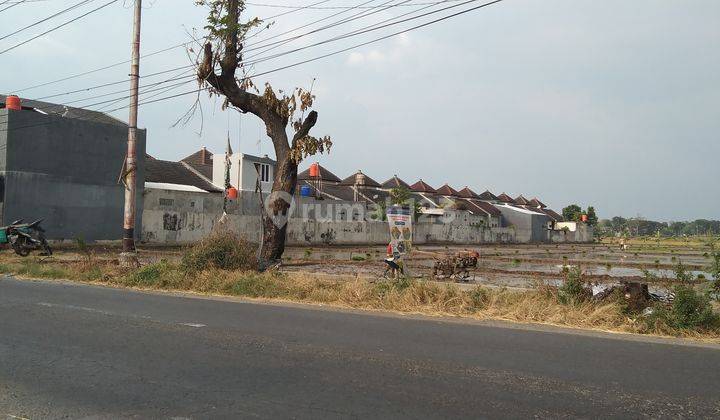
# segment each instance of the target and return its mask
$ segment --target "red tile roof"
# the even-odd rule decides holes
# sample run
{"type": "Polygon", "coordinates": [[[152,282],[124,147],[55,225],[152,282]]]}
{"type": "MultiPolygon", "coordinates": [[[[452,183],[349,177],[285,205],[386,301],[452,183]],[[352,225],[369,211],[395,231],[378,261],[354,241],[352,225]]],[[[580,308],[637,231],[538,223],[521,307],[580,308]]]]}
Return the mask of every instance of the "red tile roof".
{"type": "Polygon", "coordinates": [[[473,204],[481,208],[487,213],[495,217],[500,217],[501,213],[499,209],[498,209],[493,205],[484,201],[478,200],[470,200],[473,204]]]}
{"type": "Polygon", "coordinates": [[[530,204],[528,200],[521,195],[518,196],[518,197],[514,199],[514,203],[518,205],[528,205],[530,204]]]}
{"type": "Polygon", "coordinates": [[[446,183],[441,187],[436,190],[437,193],[442,195],[449,196],[458,196],[458,191],[457,191],[451,187],[446,183]]]}
{"type": "Polygon", "coordinates": [[[185,162],[207,179],[212,180],[213,173],[212,175],[213,168],[212,161],[213,153],[204,147],[196,152],[182,159],[181,162],[185,162]]]}
{"type": "MultiPolygon", "coordinates": [[[[318,164],[319,171],[320,175],[320,180],[325,182],[336,183],[340,183],[341,179],[331,172],[324,167],[318,164]]],[[[309,168],[299,174],[298,175],[298,180],[314,180],[315,178],[310,178],[310,170],[309,168]]]]}
{"type": "Polygon", "coordinates": [[[394,175],[394,176],[383,183],[382,182],[382,187],[385,188],[391,189],[396,188],[403,188],[410,189],[410,186],[396,175],[394,175]]]}
{"type": "Polygon", "coordinates": [[[458,195],[461,197],[471,199],[478,199],[481,197],[480,196],[466,186],[462,190],[458,191],[458,195]]]}
{"type": "Polygon", "coordinates": [[[342,180],[341,185],[362,185],[368,187],[380,187],[380,184],[368,176],[363,173],[359,169],[357,172],[342,180]]]}
{"type": "Polygon", "coordinates": [[[414,184],[410,186],[410,189],[415,192],[426,193],[436,193],[437,191],[421,179],[419,181],[414,184]]]}
{"type": "Polygon", "coordinates": [[[550,209],[544,208],[540,208],[539,210],[547,215],[556,222],[561,222],[564,220],[562,216],[554,211],[550,209]]]}
{"type": "Polygon", "coordinates": [[[546,205],[536,198],[533,198],[533,199],[529,201],[529,204],[534,207],[541,208],[545,208],[546,206],[546,205]]]}
{"type": "Polygon", "coordinates": [[[480,197],[481,200],[494,201],[495,201],[499,198],[493,194],[488,190],[484,191],[486,192],[481,193],[479,197],[480,197]]]}
{"type": "Polygon", "coordinates": [[[498,196],[497,197],[498,200],[505,203],[510,203],[514,204],[514,200],[508,195],[505,193],[503,193],[498,196]]]}

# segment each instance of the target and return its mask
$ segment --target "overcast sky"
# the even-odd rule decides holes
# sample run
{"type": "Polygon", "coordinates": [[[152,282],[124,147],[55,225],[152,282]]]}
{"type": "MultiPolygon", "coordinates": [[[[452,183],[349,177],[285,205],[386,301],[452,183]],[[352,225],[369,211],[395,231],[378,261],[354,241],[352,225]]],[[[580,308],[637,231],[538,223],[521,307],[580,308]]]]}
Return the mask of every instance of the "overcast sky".
{"type": "MultiPolygon", "coordinates": [[[[720,32],[720,0],[506,0],[498,4],[368,46],[293,68],[258,77],[256,83],[270,82],[277,88],[309,87],[314,77],[319,121],[312,133],[333,136],[332,154],[316,159],[342,178],[359,169],[380,182],[396,174],[411,184],[421,177],[436,188],[448,181],[452,187],[538,197],[558,211],[567,204],[594,205],[601,217],[639,215],[657,220],[720,219],[720,32]]],[[[0,56],[0,93],[12,93],[25,87],[108,65],[129,58],[132,13],[129,0],[110,6],[64,28],[0,56]]],[[[140,107],[140,125],[148,129],[148,152],[159,159],[178,160],[203,146],[222,153],[229,128],[234,148],[250,154],[272,154],[272,146],[254,117],[220,110],[220,101],[202,96],[202,119],[198,112],[189,123],[172,127],[195,100],[189,95],[140,107]]],[[[189,40],[194,27],[201,36],[206,10],[193,5],[193,0],[145,0],[142,53],[154,52],[189,40]]],[[[20,5],[0,13],[0,37],[75,3],[63,0],[47,0],[20,5]]],[[[256,65],[255,72],[262,72],[338,50],[429,19],[421,20],[283,56],[256,65]]],[[[127,64],[75,79],[21,92],[22,96],[36,98],[127,78],[127,64]]],[[[296,40],[272,51],[281,52],[336,36],[414,9],[397,7],[296,40]]],[[[276,17],[274,26],[249,41],[256,42],[341,11],[337,9],[311,9],[276,17]]],[[[187,52],[179,48],[143,59],[141,73],[148,74],[190,64],[187,52]]],[[[77,11],[0,41],[1,50],[82,13],[77,11]]],[[[53,98],[55,102],[68,102],[123,89],[117,86],[53,98]]],[[[249,6],[248,15],[264,17],[289,11],[265,6],[249,6]]],[[[275,5],[308,5],[314,0],[262,0],[275,5]]],[[[327,0],[321,7],[353,6],[361,0],[327,0]]],[[[142,80],[146,86],[181,74],[181,70],[142,80]]],[[[196,85],[190,83],[165,93],[154,91],[162,97],[192,90],[196,85]]],[[[82,106],[121,96],[117,94],[72,104],[82,106]]],[[[90,107],[112,109],[127,104],[123,101],[90,107]]],[[[322,24],[356,14],[350,10],[322,24]]],[[[323,25],[319,24],[291,33],[302,34],[323,25]]],[[[126,120],[127,109],[112,114],[126,120]]],[[[95,0],[83,12],[106,2],[95,0]]],[[[178,81],[147,88],[170,87],[178,81]]]]}

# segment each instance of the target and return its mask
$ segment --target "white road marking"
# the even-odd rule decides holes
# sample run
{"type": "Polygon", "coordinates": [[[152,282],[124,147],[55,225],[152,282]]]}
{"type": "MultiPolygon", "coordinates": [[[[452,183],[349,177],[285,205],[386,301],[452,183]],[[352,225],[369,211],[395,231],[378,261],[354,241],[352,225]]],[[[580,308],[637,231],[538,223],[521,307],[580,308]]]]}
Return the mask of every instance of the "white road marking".
{"type": "Polygon", "coordinates": [[[193,323],[180,323],[180,325],[187,326],[195,328],[201,328],[206,326],[205,324],[193,323]]]}
{"type": "Polygon", "coordinates": [[[76,306],[72,305],[59,304],[55,304],[44,302],[39,302],[38,305],[48,307],[54,307],[70,309],[83,311],[88,312],[98,313],[106,315],[112,315],[112,313],[105,311],[93,308],[76,306]]]}

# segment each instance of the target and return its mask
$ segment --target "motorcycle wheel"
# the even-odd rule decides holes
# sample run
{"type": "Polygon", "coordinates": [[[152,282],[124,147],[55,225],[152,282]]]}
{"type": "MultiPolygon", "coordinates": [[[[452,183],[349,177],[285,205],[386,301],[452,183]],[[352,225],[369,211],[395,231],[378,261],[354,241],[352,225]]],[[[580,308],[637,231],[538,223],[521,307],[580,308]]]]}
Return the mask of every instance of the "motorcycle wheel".
{"type": "Polygon", "coordinates": [[[11,245],[15,253],[23,257],[29,256],[31,249],[27,245],[26,238],[22,237],[18,237],[11,245]]]}

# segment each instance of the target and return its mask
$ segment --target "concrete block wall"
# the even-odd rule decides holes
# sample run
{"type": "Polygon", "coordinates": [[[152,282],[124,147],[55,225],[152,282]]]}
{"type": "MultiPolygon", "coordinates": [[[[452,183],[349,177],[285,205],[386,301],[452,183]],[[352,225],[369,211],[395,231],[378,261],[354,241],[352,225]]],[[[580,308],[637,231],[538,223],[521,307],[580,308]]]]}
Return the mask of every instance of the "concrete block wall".
{"type": "MultiPolygon", "coordinates": [[[[127,148],[127,126],[118,124],[68,118],[29,111],[15,111],[3,109],[0,113],[0,118],[5,117],[7,130],[0,137],[0,178],[2,182],[2,205],[1,224],[8,224],[17,219],[31,220],[43,218],[48,238],[56,240],[82,238],[87,241],[116,240],[123,236],[124,187],[118,181],[127,148]]],[[[137,148],[138,159],[137,182],[138,194],[136,204],[138,210],[136,230],[139,236],[142,218],[144,178],[145,130],[139,132],[137,148]]]]}
{"type": "MultiPolygon", "coordinates": [[[[142,241],[146,243],[171,245],[197,242],[211,233],[214,226],[222,214],[222,195],[208,193],[147,189],[145,193],[145,205],[143,221],[142,241]]],[[[296,206],[296,212],[289,220],[287,238],[289,245],[386,245],[390,239],[387,222],[383,221],[338,219],[336,214],[328,221],[331,212],[323,211],[320,220],[307,220],[301,217],[301,211],[296,206]]],[[[530,242],[533,237],[533,230],[514,227],[492,228],[471,223],[464,217],[456,217],[446,223],[423,219],[414,225],[414,243],[419,244],[468,244],[530,242]]],[[[249,240],[260,241],[261,227],[257,199],[247,193],[237,202],[233,202],[228,209],[228,228],[241,234],[249,240]]],[[[342,213],[346,207],[333,206],[342,213]]],[[[352,206],[358,203],[345,203],[352,206]]]]}

